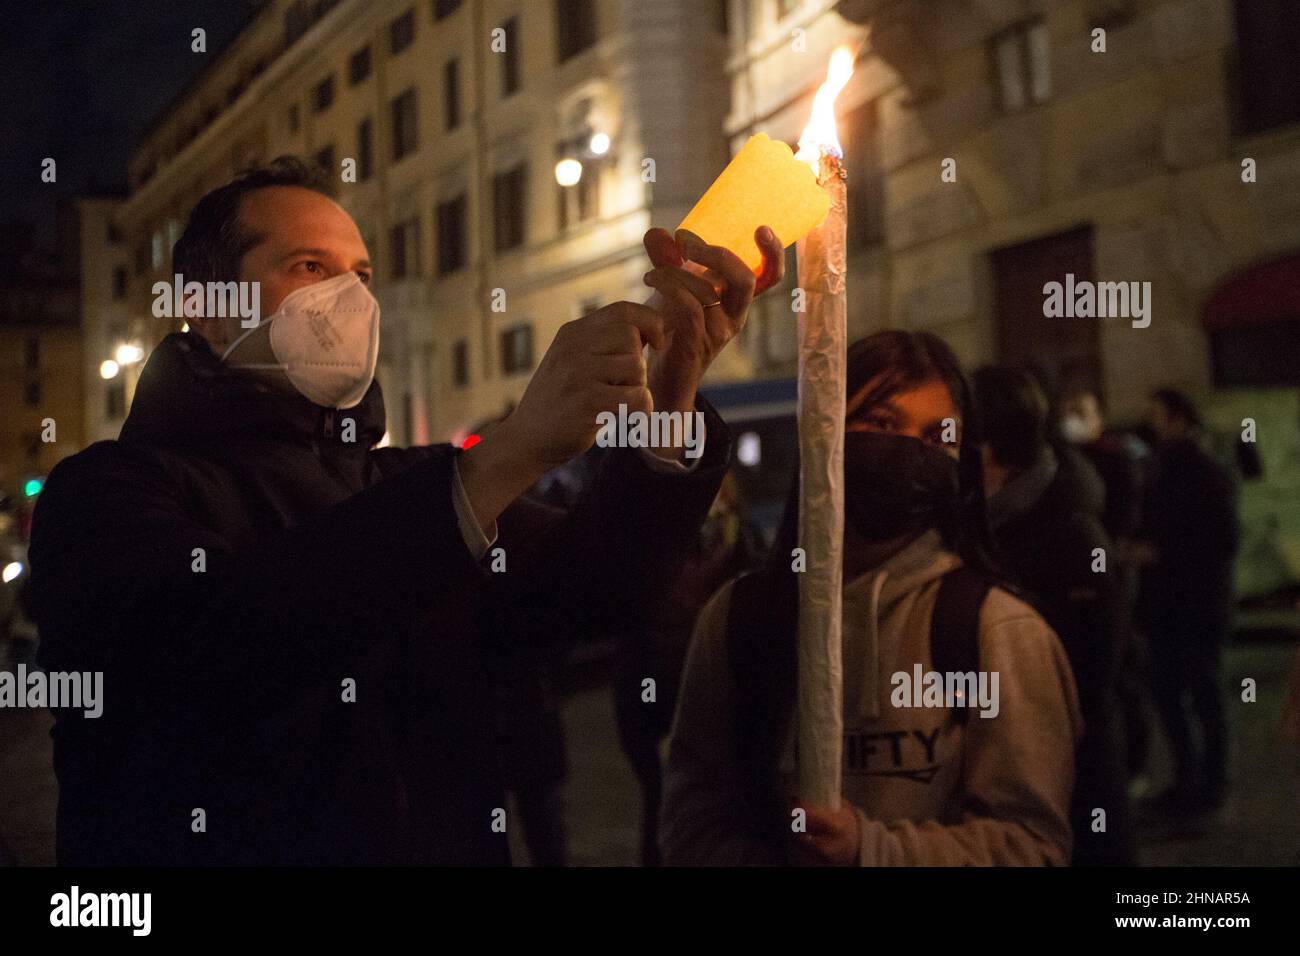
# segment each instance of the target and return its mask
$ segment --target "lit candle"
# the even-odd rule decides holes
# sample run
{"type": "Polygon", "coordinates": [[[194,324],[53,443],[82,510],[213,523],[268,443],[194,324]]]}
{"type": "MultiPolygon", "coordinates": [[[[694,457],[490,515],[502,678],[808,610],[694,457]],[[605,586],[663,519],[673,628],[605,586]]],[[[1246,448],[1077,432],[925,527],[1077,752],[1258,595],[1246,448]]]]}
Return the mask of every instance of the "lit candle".
{"type": "Polygon", "coordinates": [[[753,233],[765,224],[787,244],[798,241],[798,280],[806,307],[798,316],[799,359],[798,374],[800,461],[799,542],[806,555],[806,568],[799,576],[797,733],[798,793],[809,804],[837,810],[841,798],[843,734],[841,637],[843,518],[843,458],[846,346],[846,185],[833,111],[835,98],[853,73],[853,53],[841,47],[831,57],[827,81],[817,90],[811,119],[799,141],[799,154],[760,133],[749,139],[679,226],[709,243],[731,249],[757,274],[763,261],[753,233]]]}
{"type": "Polygon", "coordinates": [[[846,370],[846,182],[833,112],[834,100],[853,72],[853,54],[842,47],[831,58],[827,79],[815,96],[812,117],[799,142],[798,159],[807,163],[827,198],[828,214],[797,244],[798,284],[804,292],[806,309],[798,314],[798,413],[800,452],[799,541],[806,555],[806,570],[798,576],[797,784],[799,797],[810,804],[834,810],[839,808],[842,788],[843,683],[841,649],[844,442],[846,370]]]}

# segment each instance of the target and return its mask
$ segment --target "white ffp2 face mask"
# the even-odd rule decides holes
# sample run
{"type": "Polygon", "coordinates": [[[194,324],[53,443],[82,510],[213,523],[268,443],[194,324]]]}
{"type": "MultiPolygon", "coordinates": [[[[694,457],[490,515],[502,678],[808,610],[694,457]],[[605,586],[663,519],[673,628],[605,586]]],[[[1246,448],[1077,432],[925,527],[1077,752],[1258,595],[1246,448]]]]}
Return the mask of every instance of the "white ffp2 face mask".
{"type": "Polygon", "coordinates": [[[1083,444],[1090,440],[1092,433],[1088,422],[1081,417],[1074,415],[1068,415],[1061,418],[1060,423],[1060,430],[1063,437],[1072,444],[1083,444]]]}
{"type": "Polygon", "coordinates": [[[355,272],[349,272],[296,290],[285,297],[277,311],[258,326],[236,339],[222,356],[225,361],[248,336],[265,328],[272,354],[292,385],[307,399],[323,407],[345,409],[360,403],[373,379],[377,362],[380,307],[355,272]]]}

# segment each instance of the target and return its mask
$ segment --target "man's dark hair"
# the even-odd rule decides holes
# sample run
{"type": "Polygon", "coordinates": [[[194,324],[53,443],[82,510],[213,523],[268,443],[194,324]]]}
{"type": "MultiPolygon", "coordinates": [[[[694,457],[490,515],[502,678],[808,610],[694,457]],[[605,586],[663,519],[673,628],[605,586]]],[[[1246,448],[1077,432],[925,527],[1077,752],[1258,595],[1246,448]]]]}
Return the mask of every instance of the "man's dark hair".
{"type": "Polygon", "coordinates": [[[1165,411],[1170,417],[1179,419],[1192,428],[1198,430],[1203,427],[1203,422],[1199,412],[1192,400],[1184,393],[1178,390],[1170,388],[1161,388],[1151,394],[1151,398],[1161,404],[1165,411]]]}
{"type": "Polygon", "coordinates": [[[172,258],[174,271],[183,275],[185,281],[222,282],[237,280],[242,257],[261,240],[261,236],[246,230],[239,220],[240,204],[245,196],[254,190],[276,186],[296,186],[331,195],[328,181],[320,171],[295,156],[279,156],[265,165],[243,171],[228,183],[209,192],[201,198],[192,210],[184,231],[173,247],[172,258]]]}
{"type": "Polygon", "coordinates": [[[1047,445],[1048,401],[1034,376],[1021,369],[986,365],[973,375],[976,404],[979,410],[983,440],[991,447],[994,457],[1000,464],[1015,469],[1026,469],[1033,465],[1047,445]]]}

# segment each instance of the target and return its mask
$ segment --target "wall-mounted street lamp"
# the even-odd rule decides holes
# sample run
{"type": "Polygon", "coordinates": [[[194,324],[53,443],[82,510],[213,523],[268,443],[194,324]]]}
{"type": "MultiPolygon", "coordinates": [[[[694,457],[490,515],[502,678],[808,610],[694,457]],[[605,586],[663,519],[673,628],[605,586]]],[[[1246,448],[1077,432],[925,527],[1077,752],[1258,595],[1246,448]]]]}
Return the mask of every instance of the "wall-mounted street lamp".
{"type": "Polygon", "coordinates": [[[120,345],[116,348],[114,357],[118,365],[122,366],[134,364],[142,360],[144,355],[143,350],[139,345],[126,343],[120,345]]]}
{"type": "Polygon", "coordinates": [[[582,163],[572,158],[565,158],[556,163],[555,170],[555,177],[558,184],[563,187],[575,186],[581,179],[583,171],[582,163]]]}
{"type": "Polygon", "coordinates": [[[120,366],[118,362],[111,359],[102,362],[99,369],[101,377],[105,380],[110,380],[116,377],[120,371],[120,366]]]}

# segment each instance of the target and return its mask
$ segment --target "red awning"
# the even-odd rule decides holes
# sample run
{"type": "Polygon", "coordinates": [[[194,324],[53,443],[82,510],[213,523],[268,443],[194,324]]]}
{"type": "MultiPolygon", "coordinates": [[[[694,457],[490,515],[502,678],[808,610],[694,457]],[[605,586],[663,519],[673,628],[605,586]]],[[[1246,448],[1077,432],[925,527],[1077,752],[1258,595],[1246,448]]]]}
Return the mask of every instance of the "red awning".
{"type": "Polygon", "coordinates": [[[1205,326],[1212,330],[1285,321],[1300,321],[1300,254],[1291,256],[1261,265],[1253,266],[1224,283],[1210,298],[1205,306],[1204,319],[1205,326]]]}

